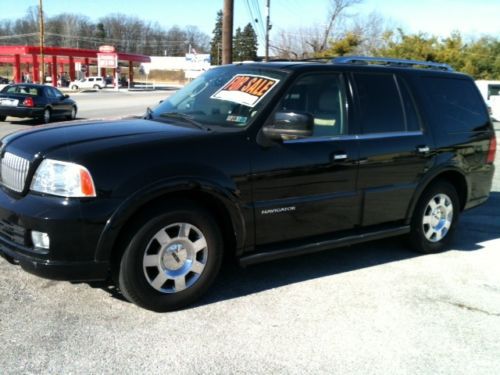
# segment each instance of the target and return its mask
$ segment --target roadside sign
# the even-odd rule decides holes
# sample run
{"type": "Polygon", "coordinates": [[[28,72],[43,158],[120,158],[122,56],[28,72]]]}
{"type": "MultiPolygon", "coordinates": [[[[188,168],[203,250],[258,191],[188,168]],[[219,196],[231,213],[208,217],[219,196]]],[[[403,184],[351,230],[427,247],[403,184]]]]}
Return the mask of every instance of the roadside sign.
{"type": "Polygon", "coordinates": [[[98,66],[102,68],[116,68],[118,65],[118,57],[116,53],[99,53],[97,54],[98,62],[98,66]]]}
{"type": "Polygon", "coordinates": [[[115,47],[113,46],[108,45],[104,45],[99,47],[99,52],[104,53],[115,53],[115,47]]]}

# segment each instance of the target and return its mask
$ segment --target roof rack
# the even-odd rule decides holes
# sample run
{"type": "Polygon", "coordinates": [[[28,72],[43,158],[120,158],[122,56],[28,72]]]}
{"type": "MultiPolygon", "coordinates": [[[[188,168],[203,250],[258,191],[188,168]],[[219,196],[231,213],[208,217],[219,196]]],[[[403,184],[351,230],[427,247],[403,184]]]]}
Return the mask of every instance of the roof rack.
{"type": "Polygon", "coordinates": [[[332,59],[331,62],[337,64],[361,64],[366,65],[370,64],[387,65],[403,67],[410,67],[419,66],[424,68],[431,69],[446,71],[451,71],[455,70],[448,64],[431,62],[426,61],[412,60],[392,58],[380,57],[352,56],[343,56],[332,59]]]}

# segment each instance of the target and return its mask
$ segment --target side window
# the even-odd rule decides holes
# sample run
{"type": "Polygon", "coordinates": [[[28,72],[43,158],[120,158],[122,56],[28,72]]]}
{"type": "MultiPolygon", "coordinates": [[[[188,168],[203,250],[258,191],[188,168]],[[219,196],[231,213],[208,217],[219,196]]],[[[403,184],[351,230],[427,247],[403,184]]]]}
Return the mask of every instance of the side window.
{"type": "Polygon", "coordinates": [[[356,86],[359,103],[359,113],[362,133],[367,134],[371,133],[394,132],[400,132],[406,130],[405,120],[401,103],[401,99],[394,76],[390,74],[360,73],[353,73],[356,86]]]}
{"type": "Polygon", "coordinates": [[[425,77],[424,80],[433,111],[433,116],[439,125],[445,127],[446,131],[451,132],[471,131],[475,128],[483,126],[489,121],[482,97],[480,95],[473,81],[467,79],[432,77],[425,77]]]}
{"type": "Polygon", "coordinates": [[[94,78],[89,78],[89,82],[93,82],[94,80],[94,78]]]}
{"type": "Polygon", "coordinates": [[[421,130],[421,123],[420,118],[416,109],[415,102],[413,97],[410,93],[408,86],[405,81],[398,77],[398,85],[400,90],[404,108],[406,121],[406,131],[417,131],[421,130]]]}
{"type": "Polygon", "coordinates": [[[488,98],[489,100],[491,96],[500,96],[500,84],[494,84],[496,85],[489,84],[488,87],[488,98]]]}
{"type": "Polygon", "coordinates": [[[328,137],[346,134],[347,130],[345,116],[345,97],[340,74],[331,74],[319,73],[317,74],[308,74],[298,78],[292,85],[284,97],[279,106],[278,110],[284,112],[296,112],[307,113],[313,116],[314,122],[313,137],[319,137],[324,136],[328,137]]]}
{"type": "Polygon", "coordinates": [[[54,92],[51,87],[46,87],[45,90],[46,96],[50,98],[54,98],[55,97],[54,92]]]}
{"type": "Polygon", "coordinates": [[[58,98],[63,96],[61,92],[56,89],[52,87],[49,87],[49,92],[51,92],[51,96],[58,98]]]}

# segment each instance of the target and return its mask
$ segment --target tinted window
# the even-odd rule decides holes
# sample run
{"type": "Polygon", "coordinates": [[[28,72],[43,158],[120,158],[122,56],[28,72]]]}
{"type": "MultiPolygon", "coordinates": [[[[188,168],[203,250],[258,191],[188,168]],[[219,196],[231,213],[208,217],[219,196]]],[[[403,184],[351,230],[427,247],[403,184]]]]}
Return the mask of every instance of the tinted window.
{"type": "Polygon", "coordinates": [[[440,126],[445,126],[448,131],[467,131],[484,126],[489,120],[483,100],[472,80],[453,78],[424,77],[426,90],[429,96],[429,100],[433,110],[433,115],[435,119],[440,126]]]}
{"type": "Polygon", "coordinates": [[[47,96],[52,97],[59,97],[63,96],[61,92],[56,89],[52,87],[48,87],[47,86],[46,91],[47,96]]]}
{"type": "Polygon", "coordinates": [[[488,86],[488,99],[490,99],[490,96],[500,96],[500,84],[496,85],[491,84],[489,85],[488,86]]]}
{"type": "Polygon", "coordinates": [[[297,79],[285,95],[279,106],[278,111],[287,112],[299,112],[311,114],[314,118],[314,123],[313,136],[338,136],[346,133],[345,114],[345,103],[340,75],[336,74],[319,74],[307,74],[297,79]]]}
{"type": "Polygon", "coordinates": [[[406,131],[417,131],[421,130],[420,118],[416,109],[415,102],[405,81],[398,77],[398,84],[403,102],[403,107],[405,112],[406,126],[406,131]]]}
{"type": "Polygon", "coordinates": [[[380,74],[354,73],[354,78],[357,90],[359,105],[359,113],[361,125],[361,129],[363,133],[375,133],[404,131],[406,130],[403,112],[401,105],[401,100],[394,76],[389,74],[380,74]]]}

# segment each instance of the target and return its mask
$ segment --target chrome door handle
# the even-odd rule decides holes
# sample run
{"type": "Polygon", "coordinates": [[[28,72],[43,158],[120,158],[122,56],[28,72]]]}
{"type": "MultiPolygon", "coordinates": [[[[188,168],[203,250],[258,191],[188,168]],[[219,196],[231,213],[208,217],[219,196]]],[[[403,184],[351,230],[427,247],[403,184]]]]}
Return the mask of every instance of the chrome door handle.
{"type": "Polygon", "coordinates": [[[347,154],[335,154],[333,157],[334,160],[336,161],[343,160],[347,159],[347,154]]]}
{"type": "Polygon", "coordinates": [[[428,153],[430,150],[431,149],[427,146],[418,146],[417,149],[418,152],[421,153],[428,153]]]}

